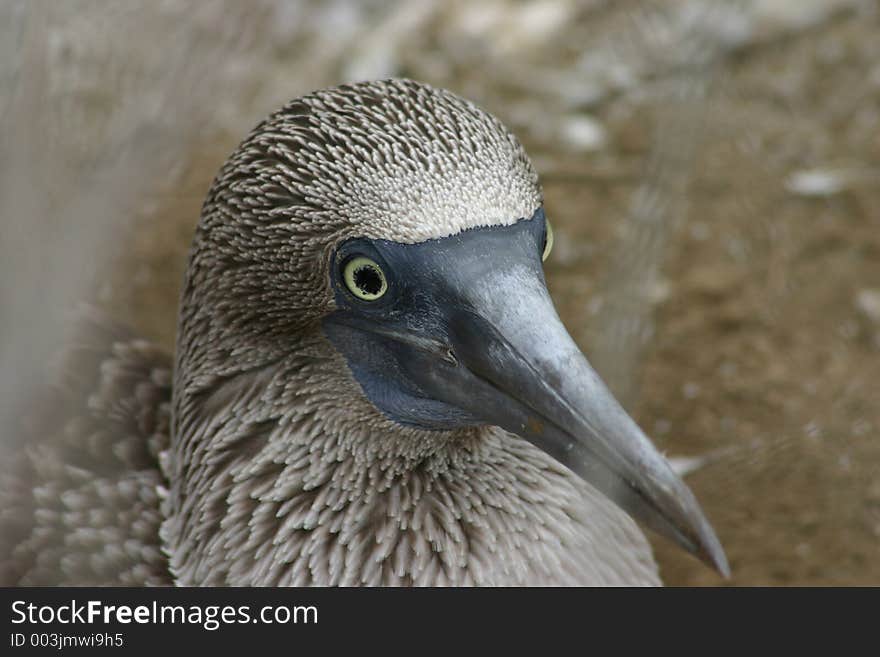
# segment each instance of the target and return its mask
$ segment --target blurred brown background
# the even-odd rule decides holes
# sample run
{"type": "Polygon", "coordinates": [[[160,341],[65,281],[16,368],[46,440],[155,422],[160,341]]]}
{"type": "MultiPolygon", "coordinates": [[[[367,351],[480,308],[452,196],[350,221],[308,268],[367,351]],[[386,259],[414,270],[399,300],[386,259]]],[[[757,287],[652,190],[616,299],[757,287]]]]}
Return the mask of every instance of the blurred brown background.
{"type": "MultiPolygon", "coordinates": [[[[311,89],[359,79],[404,75],[452,89],[498,115],[525,142],[542,178],[557,244],[546,269],[561,316],[594,364],[649,434],[682,467],[694,469],[687,477],[729,552],[734,584],[880,584],[880,3],[876,0],[606,0],[370,1],[147,2],[0,0],[0,425],[11,443],[17,404],[43,372],[48,355],[64,336],[65,319],[81,300],[100,304],[148,336],[173,349],[176,301],[189,241],[209,181],[234,145],[267,111],[311,89]]],[[[655,543],[668,584],[721,584],[717,576],[667,544],[655,543]]]]}

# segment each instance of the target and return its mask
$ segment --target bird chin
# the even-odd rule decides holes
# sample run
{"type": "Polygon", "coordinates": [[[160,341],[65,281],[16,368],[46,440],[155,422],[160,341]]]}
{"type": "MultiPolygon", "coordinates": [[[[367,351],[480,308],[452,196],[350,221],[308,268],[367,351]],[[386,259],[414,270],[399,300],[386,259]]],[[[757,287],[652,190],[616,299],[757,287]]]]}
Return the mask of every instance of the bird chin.
{"type": "Polygon", "coordinates": [[[335,318],[324,322],[325,335],[346,360],[352,375],[359,385],[364,395],[382,415],[400,425],[432,431],[446,431],[487,424],[472,412],[432,396],[415,380],[421,371],[443,369],[445,364],[442,358],[434,358],[423,353],[409,342],[351,325],[335,318]]]}

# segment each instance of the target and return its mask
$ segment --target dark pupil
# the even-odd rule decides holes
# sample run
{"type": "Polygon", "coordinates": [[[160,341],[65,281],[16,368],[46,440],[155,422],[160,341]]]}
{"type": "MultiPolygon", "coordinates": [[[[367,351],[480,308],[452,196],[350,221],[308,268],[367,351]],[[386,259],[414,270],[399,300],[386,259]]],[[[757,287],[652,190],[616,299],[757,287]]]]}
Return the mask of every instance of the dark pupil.
{"type": "Polygon", "coordinates": [[[356,285],[363,293],[370,295],[376,295],[381,291],[382,285],[382,280],[380,274],[374,267],[368,266],[363,266],[355,270],[353,278],[356,285]]]}

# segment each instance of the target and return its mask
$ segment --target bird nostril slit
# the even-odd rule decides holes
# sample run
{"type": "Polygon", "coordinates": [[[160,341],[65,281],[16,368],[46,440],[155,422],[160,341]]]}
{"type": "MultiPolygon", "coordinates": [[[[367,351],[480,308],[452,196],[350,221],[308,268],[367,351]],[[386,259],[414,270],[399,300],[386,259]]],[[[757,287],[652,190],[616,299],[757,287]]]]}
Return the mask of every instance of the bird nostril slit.
{"type": "Polygon", "coordinates": [[[454,366],[458,366],[458,360],[455,355],[452,349],[448,349],[445,354],[443,359],[448,363],[454,366]]]}

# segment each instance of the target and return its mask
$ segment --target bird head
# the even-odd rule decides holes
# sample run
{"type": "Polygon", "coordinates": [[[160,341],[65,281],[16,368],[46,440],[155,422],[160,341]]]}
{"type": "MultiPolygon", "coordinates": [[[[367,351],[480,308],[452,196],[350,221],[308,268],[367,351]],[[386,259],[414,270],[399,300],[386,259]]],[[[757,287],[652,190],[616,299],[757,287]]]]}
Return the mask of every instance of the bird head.
{"type": "Polygon", "coordinates": [[[562,325],[546,288],[542,264],[553,245],[552,229],[545,215],[537,175],[518,140],[494,117],[451,93],[404,79],[344,86],[311,94],[291,103],[260,123],[229,159],[209,192],[194,242],[181,308],[175,405],[175,433],[188,432],[199,395],[221,380],[275,361],[307,340],[321,340],[344,360],[352,389],[337,396],[340,414],[345,414],[345,393],[368,405],[377,418],[425,441],[481,426],[499,426],[542,449],[643,523],[726,573],[723,549],[689,489],[613,397],[562,325]]]}

